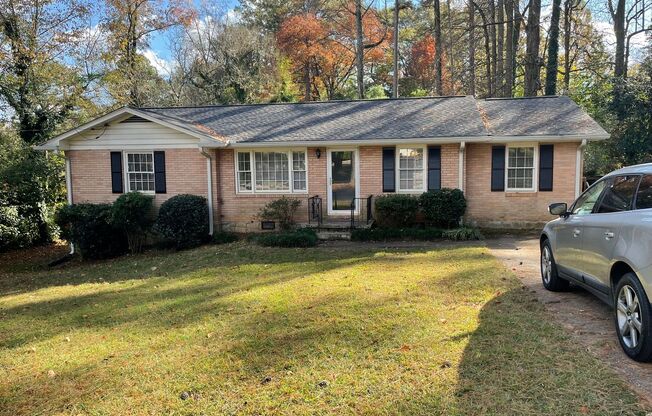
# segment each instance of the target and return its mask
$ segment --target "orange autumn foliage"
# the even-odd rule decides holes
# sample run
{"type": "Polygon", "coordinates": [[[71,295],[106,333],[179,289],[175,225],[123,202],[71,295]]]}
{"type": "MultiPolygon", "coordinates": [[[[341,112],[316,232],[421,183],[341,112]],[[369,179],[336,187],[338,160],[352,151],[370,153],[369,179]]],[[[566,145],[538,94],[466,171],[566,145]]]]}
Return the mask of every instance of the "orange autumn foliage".
{"type": "MultiPolygon", "coordinates": [[[[414,78],[421,87],[427,89],[432,89],[435,76],[434,72],[435,52],[435,44],[433,36],[432,37],[429,33],[412,45],[407,71],[410,76],[414,78]]],[[[451,88],[451,79],[446,67],[446,54],[442,52],[442,74],[444,90],[449,92],[451,88]]]]}

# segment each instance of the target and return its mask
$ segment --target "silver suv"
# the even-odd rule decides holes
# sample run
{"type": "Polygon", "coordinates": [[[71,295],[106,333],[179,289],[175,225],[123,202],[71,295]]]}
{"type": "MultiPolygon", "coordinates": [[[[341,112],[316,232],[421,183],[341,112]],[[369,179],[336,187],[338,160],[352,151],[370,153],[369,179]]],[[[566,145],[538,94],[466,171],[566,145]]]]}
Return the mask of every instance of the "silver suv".
{"type": "Polygon", "coordinates": [[[552,291],[566,290],[571,282],[583,287],[613,307],[615,324],[621,346],[627,355],[637,361],[652,361],[652,308],[648,296],[652,294],[652,164],[644,164],[621,169],[608,174],[590,187],[568,208],[566,202],[549,205],[549,212],[560,217],[548,223],[540,236],[542,281],[545,288],[552,291]]]}

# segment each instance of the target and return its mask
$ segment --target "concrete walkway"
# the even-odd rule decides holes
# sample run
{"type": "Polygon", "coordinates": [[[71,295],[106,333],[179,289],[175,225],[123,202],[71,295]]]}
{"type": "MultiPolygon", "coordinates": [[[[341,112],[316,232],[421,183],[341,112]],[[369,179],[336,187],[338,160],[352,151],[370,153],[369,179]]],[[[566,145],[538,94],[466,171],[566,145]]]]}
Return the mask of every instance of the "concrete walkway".
{"type": "Polygon", "coordinates": [[[570,291],[561,293],[549,292],[542,287],[539,266],[539,244],[537,236],[506,236],[488,240],[486,242],[492,253],[520,278],[525,286],[529,288],[545,306],[546,308],[577,341],[578,347],[586,350],[598,356],[628,383],[643,399],[652,405],[652,363],[642,364],[629,359],[622,350],[616,336],[611,309],[591,294],[580,288],[572,286],[570,291]]]}

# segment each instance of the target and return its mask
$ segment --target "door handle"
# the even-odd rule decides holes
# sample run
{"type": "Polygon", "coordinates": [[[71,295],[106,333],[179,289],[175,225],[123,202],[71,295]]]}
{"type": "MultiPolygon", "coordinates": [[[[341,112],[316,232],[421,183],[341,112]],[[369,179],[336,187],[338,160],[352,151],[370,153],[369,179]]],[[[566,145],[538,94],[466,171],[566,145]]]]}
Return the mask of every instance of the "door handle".
{"type": "Polygon", "coordinates": [[[606,232],[604,232],[605,239],[608,240],[613,239],[615,235],[614,232],[608,231],[606,232]]]}
{"type": "Polygon", "coordinates": [[[582,230],[575,228],[577,229],[573,229],[573,237],[578,237],[580,235],[581,231],[582,230]]]}

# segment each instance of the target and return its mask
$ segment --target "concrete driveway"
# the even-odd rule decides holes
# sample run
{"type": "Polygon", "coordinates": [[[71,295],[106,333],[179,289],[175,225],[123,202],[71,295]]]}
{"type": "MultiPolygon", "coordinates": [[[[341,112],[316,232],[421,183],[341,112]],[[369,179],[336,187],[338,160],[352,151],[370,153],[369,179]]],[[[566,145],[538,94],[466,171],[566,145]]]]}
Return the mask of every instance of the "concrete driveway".
{"type": "Polygon", "coordinates": [[[635,390],[647,403],[652,403],[652,363],[642,364],[629,359],[622,351],[617,339],[611,309],[585,290],[572,285],[571,291],[560,293],[550,292],[544,289],[541,282],[539,267],[539,247],[538,236],[504,236],[490,239],[485,242],[495,256],[499,259],[522,280],[523,284],[531,290],[545,306],[546,308],[577,341],[578,347],[585,349],[601,358],[635,390]]]}

